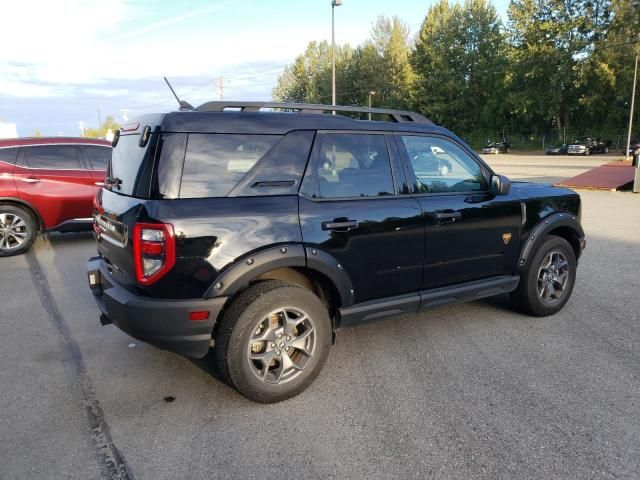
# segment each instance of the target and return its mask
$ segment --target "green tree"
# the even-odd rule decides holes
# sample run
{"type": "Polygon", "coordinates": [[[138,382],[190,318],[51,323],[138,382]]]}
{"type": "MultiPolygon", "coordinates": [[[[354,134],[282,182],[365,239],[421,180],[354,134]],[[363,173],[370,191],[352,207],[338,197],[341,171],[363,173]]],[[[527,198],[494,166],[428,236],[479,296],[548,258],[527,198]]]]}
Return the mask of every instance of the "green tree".
{"type": "Polygon", "coordinates": [[[85,128],[84,133],[84,137],[104,138],[110,129],[113,132],[121,127],[110,114],[105,119],[102,124],[102,125],[97,128],[85,128]]]}
{"type": "MultiPolygon", "coordinates": [[[[371,38],[355,50],[348,45],[336,46],[336,100],[338,104],[367,105],[369,91],[375,91],[374,103],[388,107],[405,107],[410,105],[410,90],[413,80],[413,73],[408,60],[410,49],[409,28],[397,18],[387,19],[380,16],[371,31],[371,38]]],[[[296,57],[293,63],[285,68],[272,92],[273,98],[278,101],[320,103],[331,103],[331,46],[324,40],[323,42],[310,42],[303,54],[296,57]]]]}
{"type": "Polygon", "coordinates": [[[495,131],[503,122],[504,112],[503,87],[505,60],[505,42],[500,20],[494,7],[483,0],[466,0],[463,5],[452,5],[446,0],[441,0],[429,8],[410,59],[416,75],[413,93],[414,107],[429,116],[437,123],[444,125],[464,136],[483,130],[495,131]]]}
{"type": "Polygon", "coordinates": [[[571,120],[578,118],[583,87],[583,70],[588,63],[594,44],[604,36],[608,22],[608,0],[512,0],[509,9],[509,51],[510,67],[507,74],[510,94],[509,101],[516,124],[523,132],[523,127],[535,132],[543,132],[554,127],[561,138],[564,128],[571,128],[571,120]]]}
{"type": "Polygon", "coordinates": [[[42,137],[42,134],[39,128],[36,128],[32,134],[31,136],[34,137],[42,137]]]}
{"type": "Polygon", "coordinates": [[[370,39],[357,49],[353,63],[353,70],[350,76],[353,80],[351,84],[353,92],[350,103],[366,106],[370,92],[374,92],[372,104],[389,108],[408,108],[412,104],[411,91],[415,76],[409,58],[411,50],[409,27],[397,17],[387,18],[380,16],[372,27],[370,39]]]}
{"type": "MultiPolygon", "coordinates": [[[[582,89],[579,101],[580,111],[580,118],[584,120],[585,125],[598,125],[603,132],[597,132],[611,137],[626,132],[629,115],[635,53],[640,49],[640,0],[612,0],[610,7],[610,16],[605,12],[600,15],[608,21],[599,23],[598,28],[603,30],[594,35],[593,52],[583,63],[580,80],[582,89]]],[[[634,121],[635,131],[639,131],[640,114],[637,107],[634,121]]]]}

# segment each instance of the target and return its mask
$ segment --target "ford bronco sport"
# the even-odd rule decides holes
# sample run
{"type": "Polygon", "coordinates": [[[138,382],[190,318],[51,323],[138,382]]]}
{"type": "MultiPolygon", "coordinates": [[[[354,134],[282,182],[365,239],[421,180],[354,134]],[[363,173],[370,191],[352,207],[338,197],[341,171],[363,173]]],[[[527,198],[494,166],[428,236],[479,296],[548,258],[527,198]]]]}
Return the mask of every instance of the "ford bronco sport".
{"type": "Polygon", "coordinates": [[[112,323],[138,340],[192,357],[203,357],[213,348],[212,356],[224,380],[248,398],[261,402],[276,402],[300,393],[316,378],[326,360],[338,328],[436,306],[508,293],[516,309],[536,316],[552,315],[565,305],[574,287],[577,261],[586,242],[580,223],[580,197],[570,190],[532,183],[516,183],[496,174],[466,144],[449,131],[414,112],[302,104],[210,102],[190,111],[143,116],[119,131],[104,186],[97,194],[94,214],[98,256],[88,260],[88,279],[104,325],[112,323]],[[370,113],[383,120],[363,121],[355,118],[370,113]],[[447,161],[446,175],[432,166],[447,161]]]}

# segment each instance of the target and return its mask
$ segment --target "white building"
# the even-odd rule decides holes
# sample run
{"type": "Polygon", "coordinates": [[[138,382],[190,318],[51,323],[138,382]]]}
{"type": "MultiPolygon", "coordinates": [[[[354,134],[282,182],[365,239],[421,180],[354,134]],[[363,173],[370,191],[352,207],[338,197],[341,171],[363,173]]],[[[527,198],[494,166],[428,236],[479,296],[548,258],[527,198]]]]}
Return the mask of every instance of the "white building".
{"type": "Polygon", "coordinates": [[[0,138],[18,138],[16,124],[12,123],[5,122],[0,119],[0,138]]]}

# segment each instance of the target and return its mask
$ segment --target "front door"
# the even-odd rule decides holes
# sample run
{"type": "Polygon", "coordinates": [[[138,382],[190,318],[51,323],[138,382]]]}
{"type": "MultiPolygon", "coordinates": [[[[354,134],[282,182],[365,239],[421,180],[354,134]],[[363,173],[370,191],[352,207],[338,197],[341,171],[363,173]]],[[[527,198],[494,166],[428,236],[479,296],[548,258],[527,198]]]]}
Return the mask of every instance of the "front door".
{"type": "Polygon", "coordinates": [[[425,228],[425,251],[424,272],[421,289],[428,289],[496,276],[513,274],[520,248],[521,206],[514,194],[499,196],[491,194],[489,190],[489,169],[476,159],[463,145],[445,137],[432,135],[399,134],[394,137],[405,163],[409,180],[422,209],[425,228]]]}
{"type": "Polygon", "coordinates": [[[414,197],[397,195],[405,184],[404,173],[397,160],[392,136],[387,137],[383,134],[341,133],[317,133],[310,163],[301,192],[299,211],[303,240],[306,246],[320,249],[333,256],[349,276],[354,288],[355,303],[417,291],[422,277],[423,249],[423,228],[420,206],[414,197]]]}

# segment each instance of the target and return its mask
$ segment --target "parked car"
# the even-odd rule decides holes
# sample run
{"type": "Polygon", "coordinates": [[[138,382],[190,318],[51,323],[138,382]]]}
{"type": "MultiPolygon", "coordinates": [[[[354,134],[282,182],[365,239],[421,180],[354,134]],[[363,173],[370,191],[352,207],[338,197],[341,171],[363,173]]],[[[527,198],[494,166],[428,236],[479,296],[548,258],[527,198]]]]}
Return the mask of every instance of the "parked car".
{"type": "Polygon", "coordinates": [[[500,142],[495,142],[487,141],[487,145],[483,149],[483,154],[493,154],[506,153],[510,153],[510,144],[504,140],[500,142]]]}
{"type": "Polygon", "coordinates": [[[458,137],[414,112],[376,109],[376,116],[386,115],[391,121],[360,121],[341,115],[317,114],[328,111],[358,113],[357,107],[250,102],[207,102],[194,110],[143,116],[120,131],[104,186],[97,194],[94,215],[98,255],[87,262],[87,277],[104,325],[113,324],[136,339],[192,357],[204,357],[213,346],[212,356],[222,378],[248,398],[260,402],[277,402],[302,392],[319,374],[340,328],[403,313],[510,292],[514,308],[539,317],[556,313],[566,304],[574,286],[578,258],[586,242],[580,222],[580,196],[571,190],[523,182],[513,183],[496,173],[458,137]],[[434,153],[452,164],[448,175],[423,166],[425,157],[434,153]]]}
{"type": "Polygon", "coordinates": [[[43,138],[21,138],[0,140],[0,257],[25,253],[32,245],[38,232],[51,231],[74,231],[92,228],[92,203],[97,191],[104,181],[106,166],[111,154],[111,143],[96,139],[59,137],[43,138]]]}
{"type": "Polygon", "coordinates": [[[635,140],[631,140],[629,147],[628,154],[630,155],[634,155],[635,152],[640,149],[640,139],[633,139],[635,140]]]}
{"type": "Polygon", "coordinates": [[[608,153],[612,142],[610,141],[603,141],[599,138],[584,137],[586,138],[580,138],[576,140],[568,146],[568,155],[589,155],[595,153],[608,153]]]}
{"type": "MultiPolygon", "coordinates": [[[[451,173],[453,167],[451,161],[447,159],[446,152],[441,148],[437,146],[433,146],[427,151],[419,148],[415,149],[412,160],[414,163],[416,170],[426,175],[436,175],[445,176],[451,173]]],[[[409,146],[406,148],[411,148],[410,144],[412,139],[408,139],[409,146]]],[[[420,138],[416,137],[415,141],[420,142],[420,138]]]]}
{"type": "Polygon", "coordinates": [[[560,144],[562,145],[558,145],[550,147],[545,150],[546,155],[564,155],[568,153],[568,145],[566,144],[560,144]]]}

